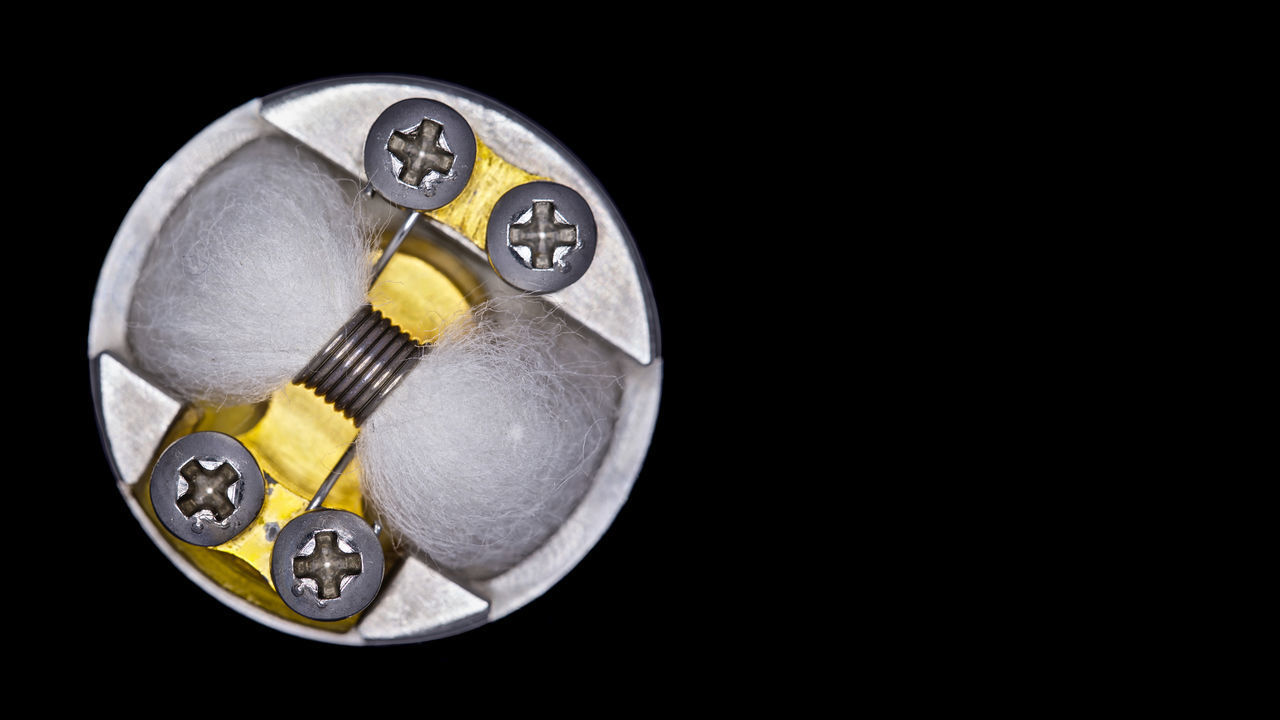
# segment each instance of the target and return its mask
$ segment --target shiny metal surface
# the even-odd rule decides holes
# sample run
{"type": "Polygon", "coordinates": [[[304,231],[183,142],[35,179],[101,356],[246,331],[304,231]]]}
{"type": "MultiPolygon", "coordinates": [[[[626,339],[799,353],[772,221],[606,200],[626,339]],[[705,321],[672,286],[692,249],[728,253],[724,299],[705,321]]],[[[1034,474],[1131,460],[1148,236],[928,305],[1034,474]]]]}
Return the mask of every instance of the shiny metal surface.
{"type": "Polygon", "coordinates": [[[294,378],[294,382],[314,391],[359,426],[363,423],[398,384],[401,378],[417,364],[408,362],[412,357],[421,357],[429,348],[419,344],[370,305],[364,305],[294,378]]]}
{"type": "Polygon", "coordinates": [[[257,461],[245,446],[231,436],[217,432],[196,432],[179,438],[162,453],[152,471],[149,493],[157,518],[168,531],[187,543],[207,547],[223,544],[245,530],[259,514],[265,498],[265,480],[257,461]],[[218,472],[226,473],[225,484],[212,483],[206,488],[195,486],[196,477],[211,477],[218,472]],[[206,494],[230,507],[224,517],[215,517],[212,503],[202,504],[206,494]]]}
{"type": "Polygon", "coordinates": [[[93,366],[93,385],[99,410],[99,425],[107,454],[121,483],[131,486],[151,470],[150,462],[169,428],[182,409],[182,403],[159,388],[142,379],[111,353],[102,353],[93,366]]]}
{"type": "Polygon", "coordinates": [[[494,206],[487,229],[486,248],[492,267],[502,279],[518,289],[538,293],[553,292],[567,287],[581,278],[590,267],[595,254],[597,235],[595,218],[587,202],[571,188],[551,182],[530,182],[507,191],[494,206]],[[533,225],[541,219],[549,227],[530,234],[538,240],[525,242],[517,234],[521,228],[533,225]],[[553,232],[562,235],[564,253],[545,246],[553,232]],[[539,217],[539,210],[546,214],[546,218],[539,217]],[[548,232],[552,226],[559,229],[548,232]]]}
{"type": "MultiPolygon", "coordinates": [[[[265,625],[302,637],[338,644],[405,643],[449,635],[502,617],[537,597],[573,567],[606,530],[628,494],[645,455],[656,418],[662,373],[653,305],[629,237],[607,197],[581,165],[538,128],[495,102],[447,84],[408,78],[356,78],[312,84],[246,103],[206,128],[168,161],[142,191],[121,226],[101,270],[90,323],[89,343],[95,404],[104,441],[125,502],[154,543],[188,578],[224,604],[265,625]],[[407,556],[353,630],[339,634],[291,621],[258,607],[213,582],[172,547],[129,490],[154,459],[166,431],[189,421],[185,406],[134,371],[125,328],[134,283],[152,239],[179,200],[211,168],[247,142],[283,130],[330,158],[357,178],[362,175],[361,151],[366,129],[383,109],[400,99],[425,95],[438,98],[463,114],[485,143],[511,162],[575,188],[596,212],[599,234],[595,263],[578,284],[543,297],[618,350],[623,373],[621,410],[612,442],[585,498],[565,524],[541,549],[504,574],[484,581],[454,582],[415,557],[407,556]]],[[[450,240],[459,254],[484,263],[483,251],[451,229],[433,222],[433,228],[450,240]]]]}
{"type": "Polygon", "coordinates": [[[375,190],[391,203],[412,210],[429,210],[439,208],[453,200],[462,192],[470,178],[476,157],[475,137],[466,119],[444,103],[424,98],[411,98],[391,104],[369,126],[364,148],[363,166],[368,180],[375,190]],[[413,160],[422,160],[423,168],[414,168],[413,160]]]}
{"type": "Polygon", "coordinates": [[[381,644],[403,642],[406,636],[418,640],[430,640],[455,634],[488,623],[490,606],[487,601],[443,577],[420,560],[409,557],[388,581],[377,603],[363,615],[356,631],[365,642],[381,644]]]}
{"type": "MultiPolygon", "coordinates": [[[[306,507],[307,511],[319,509],[338,480],[355,457],[355,447],[353,443],[343,454],[339,460],[331,470],[324,481],[317,490],[306,507]]],[[[382,528],[375,524],[374,530],[375,534],[380,534],[382,528]]]]}
{"type": "Polygon", "coordinates": [[[363,610],[377,597],[384,573],[384,556],[377,536],[363,518],[348,511],[321,509],[304,513],[288,523],[277,536],[272,554],[272,579],[278,594],[289,608],[308,618],[325,621],[341,620],[363,610]],[[349,562],[350,568],[338,572],[336,568],[341,562],[349,562]],[[332,585],[332,595],[325,596],[326,585],[332,585]]]}

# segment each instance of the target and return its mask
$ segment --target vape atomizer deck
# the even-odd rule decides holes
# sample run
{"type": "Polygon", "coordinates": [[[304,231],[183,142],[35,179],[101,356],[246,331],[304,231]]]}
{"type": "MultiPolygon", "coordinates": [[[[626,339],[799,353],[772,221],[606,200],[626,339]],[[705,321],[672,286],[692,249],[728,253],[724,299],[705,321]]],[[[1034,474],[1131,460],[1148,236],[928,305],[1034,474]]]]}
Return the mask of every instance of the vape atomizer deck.
{"type": "Polygon", "coordinates": [[[99,425],[119,489],[139,523],[170,560],[207,592],[246,616],[293,635],[351,645],[415,642],[457,633],[502,617],[542,594],[577,563],[603,534],[625,501],[647,452],[659,401],[662,369],[654,304],[631,238],[612,203],[588,172],[547,134],[493,100],[456,87],[415,77],[340,78],[290,89],[238,107],[193,138],[150,181],[121,225],[102,269],[93,305],[88,348],[99,425]],[[366,190],[364,202],[390,226],[372,275],[395,271],[406,306],[430,308],[435,289],[413,286],[422,277],[467,302],[496,294],[521,292],[561,316],[619,367],[619,396],[612,434],[582,496],[562,524],[536,549],[500,573],[482,578],[451,572],[417,549],[394,544],[351,476],[352,438],[428,346],[410,333],[414,318],[388,317],[370,305],[350,319],[281,392],[316,398],[315,422],[338,428],[332,437],[315,437],[310,421],[285,418],[282,396],[246,407],[213,407],[179,397],[139,367],[128,329],[135,282],[162,227],[187,195],[242,147],[273,136],[302,145],[366,190]]]}

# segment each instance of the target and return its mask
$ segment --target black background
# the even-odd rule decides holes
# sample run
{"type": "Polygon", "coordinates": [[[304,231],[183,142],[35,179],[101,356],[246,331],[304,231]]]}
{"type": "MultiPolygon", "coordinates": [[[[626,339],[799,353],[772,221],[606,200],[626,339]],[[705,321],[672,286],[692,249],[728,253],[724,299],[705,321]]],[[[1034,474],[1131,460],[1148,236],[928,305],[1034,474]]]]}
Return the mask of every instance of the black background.
{"type": "Polygon", "coordinates": [[[123,646],[145,657],[163,658],[176,652],[224,662],[244,652],[265,658],[288,658],[311,653],[368,653],[359,659],[422,670],[437,666],[517,671],[545,660],[576,660],[607,672],[611,663],[659,654],[667,662],[691,663],[726,652],[721,620],[749,590],[747,579],[732,572],[752,547],[723,530],[734,482],[720,446],[733,355],[732,332],[717,322],[718,277],[728,272],[727,237],[718,219],[742,177],[723,165],[718,130],[732,131],[721,113],[732,89],[706,64],[618,62],[603,58],[600,66],[572,81],[551,82],[533,68],[459,60],[420,68],[409,66],[358,68],[310,63],[298,70],[190,67],[180,77],[139,67],[119,68],[78,92],[86,106],[96,108],[91,125],[101,169],[76,214],[78,274],[65,285],[83,329],[60,355],[67,377],[81,377],[61,407],[80,408],[69,442],[79,470],[57,483],[75,494],[88,519],[75,530],[49,528],[58,555],[75,558],[73,573],[53,562],[45,586],[65,588],[44,605],[53,635],[79,658],[106,659],[123,646]],[[203,127],[252,98],[314,79],[357,73],[417,74],[462,85],[498,100],[545,128],[583,161],[610,195],[634,237],[651,280],[661,319],[665,376],[660,416],[648,459],[630,498],[605,536],[574,570],[545,594],[508,617],[459,636],[412,646],[353,650],[301,640],[266,628],[223,606],[187,580],[146,538],[116,490],[96,435],[83,341],[100,264],[127,209],[157,168],[203,127]]]}

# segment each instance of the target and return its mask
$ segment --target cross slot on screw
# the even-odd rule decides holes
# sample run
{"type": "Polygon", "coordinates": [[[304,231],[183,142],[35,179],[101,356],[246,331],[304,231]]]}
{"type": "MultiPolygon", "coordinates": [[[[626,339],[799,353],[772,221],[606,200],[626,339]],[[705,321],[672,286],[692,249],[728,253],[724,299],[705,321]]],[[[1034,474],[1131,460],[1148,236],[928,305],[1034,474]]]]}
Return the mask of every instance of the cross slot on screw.
{"type": "Polygon", "coordinates": [[[316,533],[314,549],[311,554],[295,556],[293,560],[294,573],[297,578],[315,580],[318,588],[317,597],[326,600],[337,599],[341,594],[342,581],[345,577],[361,574],[362,564],[359,553],[349,553],[342,551],[338,543],[337,533],[333,531],[316,533]]]}
{"type": "Polygon", "coordinates": [[[197,459],[192,459],[181,468],[180,474],[187,483],[187,489],[176,501],[177,507],[186,517],[191,518],[203,510],[209,510],[218,522],[224,522],[235,510],[236,506],[228,496],[228,491],[240,478],[239,473],[228,463],[224,461],[212,470],[206,469],[197,459]]]}
{"type": "Polygon", "coordinates": [[[499,199],[491,211],[486,232],[486,250],[491,266],[504,281],[521,291],[542,293],[558,291],[573,284],[586,273],[594,257],[597,233],[594,216],[586,200],[572,188],[549,181],[533,181],[512,188],[499,199]]]}
{"type": "Polygon", "coordinates": [[[387,142],[387,150],[403,164],[397,178],[402,182],[413,187],[419,187],[432,170],[446,176],[453,166],[455,155],[440,144],[441,137],[444,126],[425,117],[418,126],[407,132],[397,130],[393,132],[387,142]]]}
{"type": "Polygon", "coordinates": [[[532,215],[527,221],[511,225],[509,232],[509,238],[511,246],[528,248],[531,257],[525,263],[534,269],[550,269],[554,263],[556,250],[563,247],[573,249],[577,244],[577,226],[557,221],[554,201],[537,200],[532,205],[532,215]]]}
{"type": "Polygon", "coordinates": [[[470,181],[476,158],[477,141],[467,120],[446,104],[424,98],[411,98],[395,103],[382,112],[370,127],[364,146],[364,167],[370,187],[390,203],[408,210],[427,211],[443,207],[458,197],[470,181]]]}
{"type": "Polygon", "coordinates": [[[218,432],[200,431],[179,438],[163,452],[152,469],[149,494],[158,521],[171,533],[182,541],[199,546],[210,547],[225,543],[249,528],[261,510],[265,497],[265,479],[252,453],[235,438],[218,432]]]}
{"type": "Polygon", "coordinates": [[[287,607],[305,617],[322,621],[334,621],[349,617],[365,609],[377,596],[382,582],[385,560],[378,536],[363,518],[351,512],[323,508],[304,512],[285,525],[276,537],[272,551],[271,572],[277,594],[287,607]]]}

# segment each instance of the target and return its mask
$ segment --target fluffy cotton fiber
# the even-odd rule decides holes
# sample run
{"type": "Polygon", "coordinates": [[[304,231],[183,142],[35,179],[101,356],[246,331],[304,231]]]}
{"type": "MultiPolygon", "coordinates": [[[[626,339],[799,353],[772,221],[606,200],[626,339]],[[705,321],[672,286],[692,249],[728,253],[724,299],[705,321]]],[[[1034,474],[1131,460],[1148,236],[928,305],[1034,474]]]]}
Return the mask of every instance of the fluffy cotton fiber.
{"type": "Polygon", "coordinates": [[[262,401],[301,370],[306,363],[364,302],[370,276],[371,231],[357,211],[353,191],[327,173],[316,156],[285,139],[266,139],[242,148],[215,170],[180,203],[153,244],[136,285],[129,320],[129,338],[137,363],[179,396],[222,404],[262,401]]]}
{"type": "Polygon", "coordinates": [[[505,570],[536,549],[571,512],[582,497],[611,435],[619,394],[616,366],[546,310],[514,312],[513,300],[492,302],[453,324],[366,423],[359,439],[363,489],[395,536],[428,553],[438,563],[472,578],[488,577],[505,570]]]}

